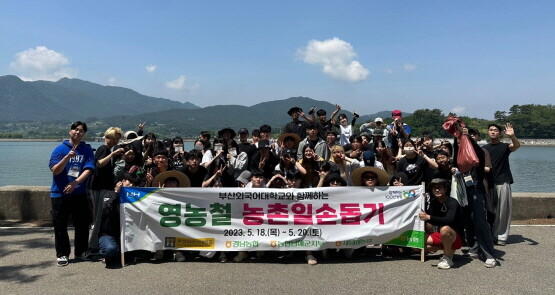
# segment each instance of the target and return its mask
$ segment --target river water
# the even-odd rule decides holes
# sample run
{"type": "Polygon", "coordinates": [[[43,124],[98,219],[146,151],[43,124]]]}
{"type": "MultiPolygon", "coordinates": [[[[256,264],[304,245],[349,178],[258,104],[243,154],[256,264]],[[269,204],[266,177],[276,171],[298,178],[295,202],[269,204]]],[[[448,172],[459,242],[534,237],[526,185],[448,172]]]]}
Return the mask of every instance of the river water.
{"type": "MultiPolygon", "coordinates": [[[[48,165],[49,158],[52,151],[60,142],[0,142],[0,186],[13,185],[50,186],[52,177],[48,165]]],[[[522,146],[517,152],[513,153],[510,157],[511,168],[515,182],[512,186],[513,192],[555,192],[555,177],[553,171],[555,171],[555,147],[549,146],[522,146]]],[[[98,142],[92,142],[91,145],[94,149],[102,144],[98,142]]],[[[192,149],[192,143],[186,143],[186,149],[192,149]]]]}

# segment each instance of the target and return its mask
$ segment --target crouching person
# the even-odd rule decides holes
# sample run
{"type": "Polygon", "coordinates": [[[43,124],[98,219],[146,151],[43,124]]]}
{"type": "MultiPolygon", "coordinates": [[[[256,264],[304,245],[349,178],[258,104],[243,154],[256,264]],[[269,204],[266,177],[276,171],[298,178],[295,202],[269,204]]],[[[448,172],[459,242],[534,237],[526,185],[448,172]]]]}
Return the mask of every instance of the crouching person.
{"type": "Polygon", "coordinates": [[[103,197],[103,209],[101,222],[98,236],[99,242],[99,256],[105,258],[106,267],[108,268],[121,267],[120,260],[120,221],[119,206],[120,202],[119,193],[122,187],[131,187],[140,186],[142,183],[142,179],[134,173],[124,172],[123,179],[116,184],[114,191],[107,191],[103,197]]]}
{"type": "Polygon", "coordinates": [[[461,248],[462,244],[461,234],[463,231],[463,219],[461,209],[457,200],[450,198],[448,192],[450,185],[446,179],[436,178],[431,181],[430,188],[431,198],[425,212],[421,212],[419,215],[420,220],[426,221],[426,247],[427,251],[443,250],[443,254],[437,266],[440,269],[449,269],[454,265],[453,260],[453,256],[456,250],[461,248]]]}

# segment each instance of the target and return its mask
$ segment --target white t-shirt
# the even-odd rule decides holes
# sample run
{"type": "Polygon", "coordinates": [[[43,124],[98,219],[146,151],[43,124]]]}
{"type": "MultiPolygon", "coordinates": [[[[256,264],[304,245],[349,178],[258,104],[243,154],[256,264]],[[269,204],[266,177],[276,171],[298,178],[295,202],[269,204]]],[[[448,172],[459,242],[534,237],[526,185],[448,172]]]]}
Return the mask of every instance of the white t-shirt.
{"type": "Polygon", "coordinates": [[[349,139],[353,134],[352,125],[348,125],[346,126],[340,125],[340,140],[339,138],[340,145],[344,146],[345,145],[349,143],[350,143],[349,139]]]}

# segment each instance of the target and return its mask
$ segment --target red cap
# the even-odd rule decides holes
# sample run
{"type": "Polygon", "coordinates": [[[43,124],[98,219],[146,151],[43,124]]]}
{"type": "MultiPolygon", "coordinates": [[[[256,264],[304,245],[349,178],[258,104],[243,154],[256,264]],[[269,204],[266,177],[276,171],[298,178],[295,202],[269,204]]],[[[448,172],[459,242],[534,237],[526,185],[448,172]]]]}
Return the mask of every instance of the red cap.
{"type": "Polygon", "coordinates": [[[396,110],[392,111],[392,118],[396,119],[398,118],[402,118],[402,112],[399,110],[396,110]]]}

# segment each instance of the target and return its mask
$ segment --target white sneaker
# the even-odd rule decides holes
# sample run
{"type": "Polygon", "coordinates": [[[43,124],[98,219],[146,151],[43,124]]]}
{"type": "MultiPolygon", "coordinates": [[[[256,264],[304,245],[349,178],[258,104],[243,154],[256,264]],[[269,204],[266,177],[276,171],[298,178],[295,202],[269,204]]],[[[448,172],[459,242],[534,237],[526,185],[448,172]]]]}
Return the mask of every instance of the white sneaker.
{"type": "Polygon", "coordinates": [[[493,268],[497,266],[497,260],[492,258],[488,259],[487,258],[484,264],[485,267],[488,268],[493,268]]]}
{"type": "Polygon", "coordinates": [[[61,267],[66,266],[67,266],[69,262],[67,256],[62,256],[57,258],[57,266],[61,267]]]}
{"type": "Polygon", "coordinates": [[[437,266],[440,269],[450,269],[454,264],[451,258],[445,255],[443,255],[439,262],[437,266]]]}

